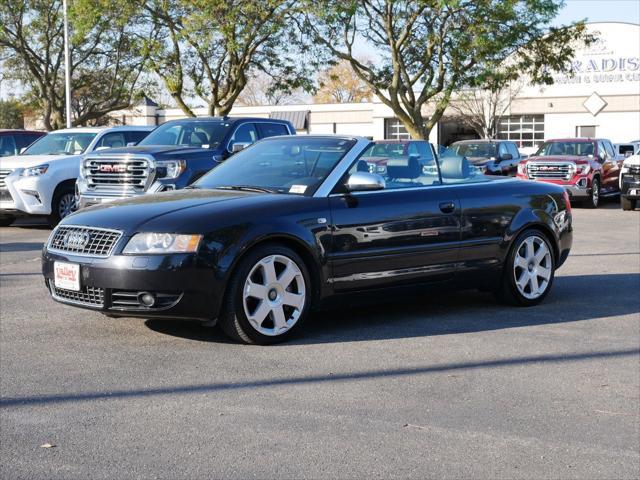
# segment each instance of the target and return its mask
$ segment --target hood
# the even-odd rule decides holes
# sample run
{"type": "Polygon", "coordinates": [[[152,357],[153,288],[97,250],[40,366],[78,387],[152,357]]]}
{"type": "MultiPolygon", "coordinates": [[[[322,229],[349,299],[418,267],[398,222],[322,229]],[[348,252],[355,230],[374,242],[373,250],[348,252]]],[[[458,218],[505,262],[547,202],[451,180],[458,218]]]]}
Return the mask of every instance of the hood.
{"type": "MultiPolygon", "coordinates": [[[[188,216],[186,211],[197,207],[206,206],[210,207],[208,214],[217,210],[228,212],[231,208],[248,203],[255,203],[257,197],[275,197],[283,195],[274,194],[220,190],[184,189],[156,194],[139,196],[90,207],[79,211],[65,218],[60,224],[89,226],[122,230],[127,234],[137,231],[141,226],[160,217],[172,214],[175,218],[188,216]]],[[[169,223],[178,230],[178,222],[169,223]]]]}
{"type": "Polygon", "coordinates": [[[132,154],[165,155],[169,156],[188,153],[201,152],[213,152],[218,148],[212,149],[208,149],[179,146],[174,146],[151,145],[147,146],[134,146],[102,150],[90,153],[92,157],[98,155],[105,156],[132,154]]]}
{"type": "Polygon", "coordinates": [[[0,157],[0,169],[9,169],[26,168],[61,160],[66,160],[73,159],[77,160],[81,157],[78,155],[14,155],[16,156],[0,157]]]}
{"type": "Polygon", "coordinates": [[[631,165],[635,166],[639,166],[640,164],[640,155],[636,154],[638,155],[633,155],[626,158],[623,163],[624,166],[631,166],[631,165]]]}
{"type": "Polygon", "coordinates": [[[551,162],[566,162],[568,161],[580,164],[588,163],[589,159],[590,158],[582,156],[566,155],[554,155],[552,156],[531,156],[526,159],[528,161],[551,162]]]}

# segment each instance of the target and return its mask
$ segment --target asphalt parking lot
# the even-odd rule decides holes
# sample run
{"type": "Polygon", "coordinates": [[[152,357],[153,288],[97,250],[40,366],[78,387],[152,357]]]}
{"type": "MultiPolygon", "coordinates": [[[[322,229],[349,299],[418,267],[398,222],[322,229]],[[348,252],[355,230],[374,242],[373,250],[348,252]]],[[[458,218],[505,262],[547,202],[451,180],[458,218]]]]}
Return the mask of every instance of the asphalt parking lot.
{"type": "Polygon", "coordinates": [[[232,344],[216,330],[181,322],[114,319],[52,302],[40,276],[39,252],[50,230],[31,225],[0,229],[0,477],[5,478],[379,478],[639,478],[640,470],[640,212],[622,212],[615,201],[595,211],[574,208],[574,248],[544,305],[526,310],[497,305],[490,295],[476,292],[424,295],[407,300],[318,312],[301,337],[290,343],[267,348],[232,344]]]}

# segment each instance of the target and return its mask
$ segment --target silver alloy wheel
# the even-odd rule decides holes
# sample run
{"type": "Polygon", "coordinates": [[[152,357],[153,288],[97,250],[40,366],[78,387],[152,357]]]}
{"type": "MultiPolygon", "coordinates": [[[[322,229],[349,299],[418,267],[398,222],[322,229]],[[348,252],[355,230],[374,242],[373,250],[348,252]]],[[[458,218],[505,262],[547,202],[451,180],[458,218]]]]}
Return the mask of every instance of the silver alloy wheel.
{"type": "Polygon", "coordinates": [[[547,288],[551,279],[552,271],[552,260],[551,253],[547,244],[541,237],[535,236],[529,236],[523,240],[516,250],[513,269],[516,286],[521,295],[530,300],[534,300],[543,295],[547,288]]]}
{"type": "Polygon", "coordinates": [[[305,304],[306,294],[304,277],[298,265],[291,259],[283,255],[278,254],[268,256],[257,262],[252,268],[245,282],[243,292],[243,300],[244,312],[252,327],[261,334],[268,336],[275,336],[280,335],[291,329],[299,319],[305,304]]]}
{"type": "Polygon", "coordinates": [[[76,210],[76,206],[75,195],[74,193],[65,193],[60,199],[58,206],[58,212],[60,219],[64,218],[72,213],[76,210]]]}
{"type": "Polygon", "coordinates": [[[599,183],[596,179],[593,183],[592,188],[592,203],[594,207],[597,207],[599,203],[599,192],[600,188],[599,183]]]}

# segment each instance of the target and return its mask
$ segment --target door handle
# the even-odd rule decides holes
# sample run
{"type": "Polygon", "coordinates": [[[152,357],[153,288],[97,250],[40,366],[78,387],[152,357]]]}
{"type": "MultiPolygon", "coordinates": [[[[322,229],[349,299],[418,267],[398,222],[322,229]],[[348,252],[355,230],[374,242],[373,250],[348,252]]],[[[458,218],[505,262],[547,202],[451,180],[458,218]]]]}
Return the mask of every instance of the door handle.
{"type": "Polygon", "coordinates": [[[456,206],[454,202],[448,201],[450,202],[443,202],[439,204],[439,207],[442,213],[451,213],[456,210],[456,206]]]}

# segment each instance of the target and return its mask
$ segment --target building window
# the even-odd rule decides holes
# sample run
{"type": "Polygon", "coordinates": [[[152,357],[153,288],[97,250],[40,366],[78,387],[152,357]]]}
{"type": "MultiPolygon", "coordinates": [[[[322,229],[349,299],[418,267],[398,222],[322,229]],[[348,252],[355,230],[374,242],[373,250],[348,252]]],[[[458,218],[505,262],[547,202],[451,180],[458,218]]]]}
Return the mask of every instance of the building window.
{"type": "Polygon", "coordinates": [[[579,138],[592,138],[596,137],[596,126],[576,126],[576,137],[579,138]]]}
{"type": "Polygon", "coordinates": [[[520,147],[532,147],[540,145],[544,140],[544,115],[517,115],[503,117],[499,119],[497,137],[501,139],[514,141],[520,147]]]}
{"type": "Polygon", "coordinates": [[[396,118],[386,118],[385,121],[385,139],[400,140],[407,140],[411,138],[404,125],[396,118]]]}

